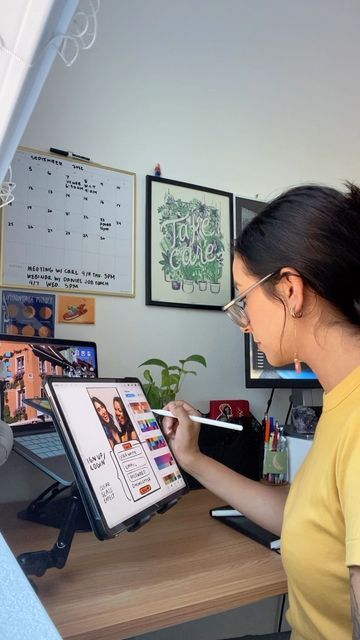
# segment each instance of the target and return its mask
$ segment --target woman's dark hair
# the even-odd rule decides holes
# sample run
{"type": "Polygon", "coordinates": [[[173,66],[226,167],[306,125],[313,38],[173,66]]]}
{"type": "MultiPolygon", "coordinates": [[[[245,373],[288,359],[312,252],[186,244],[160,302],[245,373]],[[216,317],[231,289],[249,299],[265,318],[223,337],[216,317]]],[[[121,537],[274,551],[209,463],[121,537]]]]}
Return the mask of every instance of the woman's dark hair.
{"type": "Polygon", "coordinates": [[[113,405],[115,408],[115,402],[119,403],[122,409],[124,416],[125,420],[125,424],[121,425],[118,421],[117,417],[116,416],[116,421],[118,425],[118,427],[122,434],[126,434],[124,433],[130,434],[133,429],[133,427],[128,414],[125,408],[124,402],[122,400],[120,396],[117,396],[113,397],[113,405]]]}
{"type": "Polygon", "coordinates": [[[114,396],[113,399],[113,405],[116,402],[118,402],[122,408],[122,409],[125,413],[125,407],[123,402],[120,396],[114,396]]]}
{"type": "Polygon", "coordinates": [[[291,266],[300,273],[306,283],[320,296],[325,299],[342,313],[350,323],[360,327],[360,189],[352,183],[346,183],[347,192],[343,193],[333,188],[314,185],[305,185],[293,188],[285,192],[271,202],[244,228],[235,245],[235,252],[240,255],[250,273],[260,278],[272,272],[277,272],[284,266],[291,266]]]}
{"type": "Polygon", "coordinates": [[[107,410],[107,408],[104,402],[97,397],[96,396],[92,396],[91,399],[94,405],[97,403],[107,410]]]}
{"type": "Polygon", "coordinates": [[[99,413],[98,416],[102,424],[104,424],[108,426],[115,426],[114,419],[113,421],[113,417],[111,414],[108,410],[104,402],[97,397],[92,395],[91,399],[95,409],[96,411],[95,403],[97,403],[103,407],[106,411],[109,417],[109,423],[103,420],[102,416],[99,413]]]}

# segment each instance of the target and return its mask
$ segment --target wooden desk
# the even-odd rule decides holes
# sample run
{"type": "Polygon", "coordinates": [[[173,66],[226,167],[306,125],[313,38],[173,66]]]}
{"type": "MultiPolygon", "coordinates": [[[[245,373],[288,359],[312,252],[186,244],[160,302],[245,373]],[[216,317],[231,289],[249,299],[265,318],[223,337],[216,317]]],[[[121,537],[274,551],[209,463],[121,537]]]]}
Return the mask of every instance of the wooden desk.
{"type": "MultiPolygon", "coordinates": [[[[38,587],[38,594],[63,638],[74,640],[118,640],[224,611],[286,592],[287,586],[280,556],[211,518],[207,513],[210,508],[221,504],[221,500],[205,490],[196,490],[183,497],[177,505],[167,513],[155,516],[148,524],[134,533],[122,533],[117,539],[101,542],[91,533],[76,533],[66,565],[62,570],[50,569],[43,577],[34,579],[38,587]]],[[[22,505],[0,505],[0,529],[15,555],[23,552],[51,548],[57,537],[57,530],[46,526],[19,520],[15,515],[22,505]]]]}

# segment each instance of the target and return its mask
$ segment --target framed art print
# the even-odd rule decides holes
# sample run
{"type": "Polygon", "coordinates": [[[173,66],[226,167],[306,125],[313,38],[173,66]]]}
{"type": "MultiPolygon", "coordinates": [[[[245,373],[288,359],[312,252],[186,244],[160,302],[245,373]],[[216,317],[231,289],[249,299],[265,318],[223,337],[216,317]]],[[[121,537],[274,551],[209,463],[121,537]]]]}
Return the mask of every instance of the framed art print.
{"type": "Polygon", "coordinates": [[[264,209],[267,203],[255,199],[251,199],[238,196],[235,196],[235,237],[238,237],[245,226],[259,213],[264,209]]]}
{"type": "Polygon", "coordinates": [[[146,209],[146,304],[209,309],[220,309],[233,297],[232,274],[231,270],[232,258],[231,248],[233,235],[233,194],[213,189],[154,176],[147,176],[146,209]]]}

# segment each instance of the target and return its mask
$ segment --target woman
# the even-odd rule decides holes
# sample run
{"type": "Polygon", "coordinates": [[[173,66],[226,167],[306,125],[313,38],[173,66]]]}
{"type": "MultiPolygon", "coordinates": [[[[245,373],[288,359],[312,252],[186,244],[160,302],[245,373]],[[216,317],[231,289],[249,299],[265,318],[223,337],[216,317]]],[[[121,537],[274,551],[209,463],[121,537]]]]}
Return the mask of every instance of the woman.
{"type": "MultiPolygon", "coordinates": [[[[348,640],[360,638],[360,286],[360,189],[348,183],[346,193],[316,185],[301,186],[292,189],[277,198],[246,226],[236,243],[233,270],[235,285],[240,295],[223,309],[243,331],[250,332],[272,365],[278,367],[293,361],[297,371],[301,371],[301,360],[317,374],[324,391],[323,411],[317,427],[313,444],[290,489],[266,486],[241,476],[201,453],[197,444],[198,428],[187,416],[195,409],[183,402],[168,403],[167,407],[177,418],[164,418],[163,425],[169,442],[180,465],[206,487],[254,521],[281,536],[283,564],[288,577],[289,609],[287,617],[292,630],[291,640],[348,640]]],[[[274,634],[271,638],[286,638],[286,634],[274,634]]]]}
{"type": "Polygon", "coordinates": [[[121,441],[124,442],[131,440],[138,439],[137,435],[126,411],[123,403],[120,397],[118,396],[113,398],[113,404],[115,415],[121,434],[121,441]]]}
{"type": "Polygon", "coordinates": [[[98,398],[94,396],[91,399],[99,418],[112,449],[114,449],[115,445],[121,443],[121,435],[114,422],[112,415],[108,411],[106,406],[104,402],[98,398]]]}

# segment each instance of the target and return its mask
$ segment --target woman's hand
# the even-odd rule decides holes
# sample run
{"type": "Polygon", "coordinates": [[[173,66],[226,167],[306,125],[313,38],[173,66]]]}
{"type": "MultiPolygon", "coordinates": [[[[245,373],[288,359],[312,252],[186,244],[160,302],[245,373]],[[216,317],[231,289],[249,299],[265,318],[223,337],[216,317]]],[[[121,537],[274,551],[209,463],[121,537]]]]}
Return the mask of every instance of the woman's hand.
{"type": "Polygon", "coordinates": [[[167,404],[164,409],[172,412],[175,417],[164,417],[162,423],[164,433],[169,445],[175,456],[179,464],[187,471],[191,473],[191,469],[196,465],[196,459],[199,454],[201,455],[198,443],[200,429],[200,425],[191,421],[188,415],[201,415],[196,409],[189,404],[183,401],[174,401],[167,404]]]}

